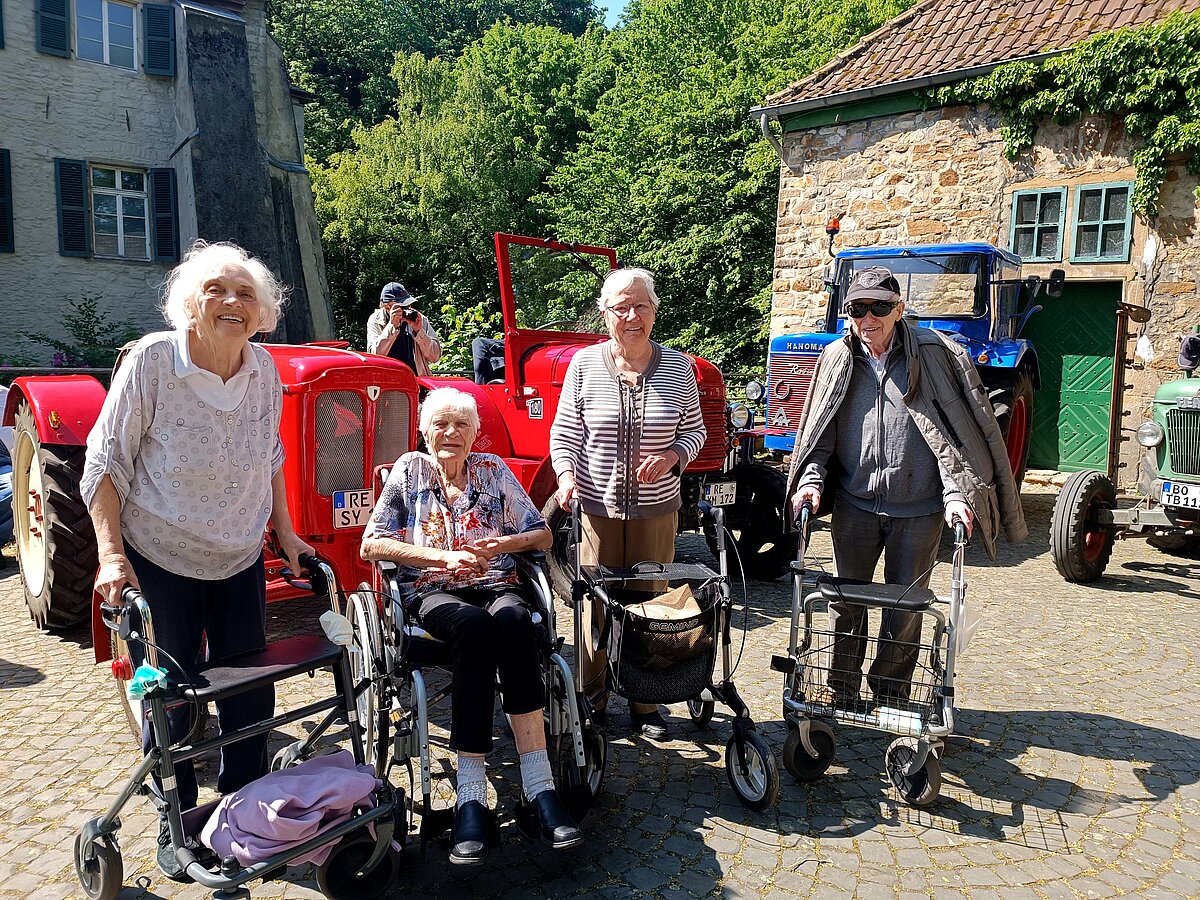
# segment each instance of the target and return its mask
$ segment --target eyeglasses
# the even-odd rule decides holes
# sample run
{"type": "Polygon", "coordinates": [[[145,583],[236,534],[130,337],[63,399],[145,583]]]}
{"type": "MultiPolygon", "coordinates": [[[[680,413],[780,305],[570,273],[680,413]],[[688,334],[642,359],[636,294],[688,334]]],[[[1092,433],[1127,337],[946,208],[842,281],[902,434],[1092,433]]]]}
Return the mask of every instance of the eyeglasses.
{"type": "Polygon", "coordinates": [[[623,305],[606,307],[606,311],[613,313],[619,318],[627,318],[631,312],[635,313],[640,317],[644,317],[652,313],[654,308],[651,303],[640,302],[632,305],[623,305]]]}
{"type": "Polygon", "coordinates": [[[880,300],[869,303],[851,303],[847,305],[847,312],[853,319],[862,319],[869,311],[875,318],[883,318],[891,314],[898,304],[894,302],[880,300]]]}

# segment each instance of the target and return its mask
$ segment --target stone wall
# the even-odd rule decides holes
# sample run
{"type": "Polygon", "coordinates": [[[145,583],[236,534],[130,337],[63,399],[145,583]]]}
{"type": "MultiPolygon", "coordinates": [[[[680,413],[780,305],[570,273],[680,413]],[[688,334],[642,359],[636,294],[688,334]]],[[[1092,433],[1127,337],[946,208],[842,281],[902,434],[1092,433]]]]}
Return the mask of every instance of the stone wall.
{"type": "MultiPolygon", "coordinates": [[[[842,230],[834,248],[915,243],[986,241],[1007,249],[1013,190],[1135,180],[1131,157],[1139,143],[1099,118],[1062,126],[1047,122],[1037,130],[1035,146],[1012,163],[1005,159],[998,115],[988,108],[956,107],[901,114],[788,134],[783,139],[786,164],[782,169],[778,208],[771,331],[773,335],[816,330],[823,321],[828,298],[822,281],[829,259],[824,225],[831,216],[840,216],[842,230]]],[[[1153,316],[1145,328],[1156,356],[1148,366],[1136,361],[1128,373],[1125,406],[1135,428],[1157,385],[1178,375],[1175,364],[1180,336],[1200,321],[1200,228],[1197,223],[1200,206],[1194,194],[1198,181],[1177,162],[1171,166],[1155,221],[1135,215],[1129,263],[1079,265],[1068,262],[1026,265],[1025,274],[1048,275],[1051,268],[1065,268],[1068,279],[1123,280],[1125,302],[1150,306],[1153,316]]],[[[1064,234],[1069,242],[1072,231],[1073,194],[1069,194],[1064,234]]]]}

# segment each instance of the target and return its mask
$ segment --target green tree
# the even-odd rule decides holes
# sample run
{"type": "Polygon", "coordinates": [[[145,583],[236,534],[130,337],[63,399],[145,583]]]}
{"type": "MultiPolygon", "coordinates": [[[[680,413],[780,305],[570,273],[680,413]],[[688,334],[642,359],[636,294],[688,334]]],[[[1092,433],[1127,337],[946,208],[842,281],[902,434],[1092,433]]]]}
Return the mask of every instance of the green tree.
{"type": "Polygon", "coordinates": [[[314,93],[318,100],[306,108],[306,141],[311,157],[324,161],[334,152],[350,148],[353,128],[380,123],[389,113],[398,91],[390,73],[398,53],[455,56],[496,22],[547,24],[572,34],[582,34],[597,15],[591,0],[365,0],[277,0],[270,5],[270,28],[288,60],[291,79],[299,86],[314,93]]]}
{"type": "Polygon", "coordinates": [[[398,58],[391,73],[399,89],[395,115],[375,126],[354,131],[354,147],[313,170],[335,311],[343,336],[360,343],[363,324],[381,284],[399,276],[411,289],[432,294],[426,313],[451,297],[460,305],[485,304],[484,320],[493,314],[498,300],[492,234],[497,231],[545,233],[544,216],[530,202],[572,146],[591,109],[612,81],[603,30],[594,26],[577,38],[549,26],[496,25],[455,59],[422,57],[419,53],[398,58]]]}
{"type": "Polygon", "coordinates": [[[611,35],[608,45],[619,72],[613,87],[600,101],[580,144],[549,180],[547,191],[536,200],[564,237],[616,246],[625,263],[645,265],[656,273],[664,301],[657,330],[667,343],[727,365],[762,364],[767,332],[779,162],[746,112],[773,91],[803,77],[847,45],[904,9],[904,0],[635,0],[626,12],[626,24],[611,35]]]}

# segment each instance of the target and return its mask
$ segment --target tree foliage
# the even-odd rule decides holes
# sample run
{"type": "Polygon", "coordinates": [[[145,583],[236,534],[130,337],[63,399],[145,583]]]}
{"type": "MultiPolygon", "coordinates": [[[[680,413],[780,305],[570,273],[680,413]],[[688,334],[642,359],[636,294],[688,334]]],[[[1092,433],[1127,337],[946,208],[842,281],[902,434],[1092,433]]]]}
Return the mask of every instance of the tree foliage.
{"type": "Polygon", "coordinates": [[[316,95],[317,101],[306,109],[306,141],[310,155],[323,162],[334,152],[350,148],[353,128],[378,124],[389,114],[396,97],[396,85],[390,74],[397,55],[455,56],[496,22],[549,24],[571,34],[581,34],[597,15],[591,0],[275,0],[270,6],[270,29],[287,57],[292,82],[316,95]]]}
{"type": "Polygon", "coordinates": [[[1001,66],[986,76],[931,92],[930,99],[940,105],[989,103],[1003,116],[1002,132],[1008,158],[1013,159],[1033,144],[1038,121],[1050,117],[1062,125],[1090,115],[1103,115],[1111,121],[1121,121],[1128,133],[1145,141],[1132,157],[1138,180],[1131,200],[1136,211],[1154,217],[1169,155],[1185,155],[1190,174],[1200,174],[1200,30],[1200,13],[1175,13],[1162,24],[1103,33],[1080,44],[1068,52],[1040,63],[1018,62],[1001,66]]]}

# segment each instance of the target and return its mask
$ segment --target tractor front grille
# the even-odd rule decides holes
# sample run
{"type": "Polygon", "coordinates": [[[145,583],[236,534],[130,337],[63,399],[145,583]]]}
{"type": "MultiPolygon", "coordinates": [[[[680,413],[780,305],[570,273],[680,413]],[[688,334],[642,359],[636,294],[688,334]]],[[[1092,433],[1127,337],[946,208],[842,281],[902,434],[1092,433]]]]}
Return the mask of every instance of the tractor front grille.
{"type": "Polygon", "coordinates": [[[765,423],[768,428],[780,428],[790,431],[795,430],[811,389],[813,375],[819,353],[780,353],[772,355],[769,361],[767,388],[767,419],[765,423]]]}
{"type": "Polygon", "coordinates": [[[316,485],[319,495],[330,497],[337,491],[362,490],[364,477],[363,468],[364,451],[363,418],[363,398],[358,392],[346,390],[335,390],[322,393],[316,398],[316,485]]]}
{"type": "Polygon", "coordinates": [[[383,391],[376,405],[375,436],[372,454],[372,472],[380,465],[392,465],[398,457],[409,450],[410,397],[404,391],[383,391]]]}
{"type": "Polygon", "coordinates": [[[1174,474],[1200,476],[1200,411],[1175,409],[1166,411],[1166,436],[1170,467],[1174,474]]]}

